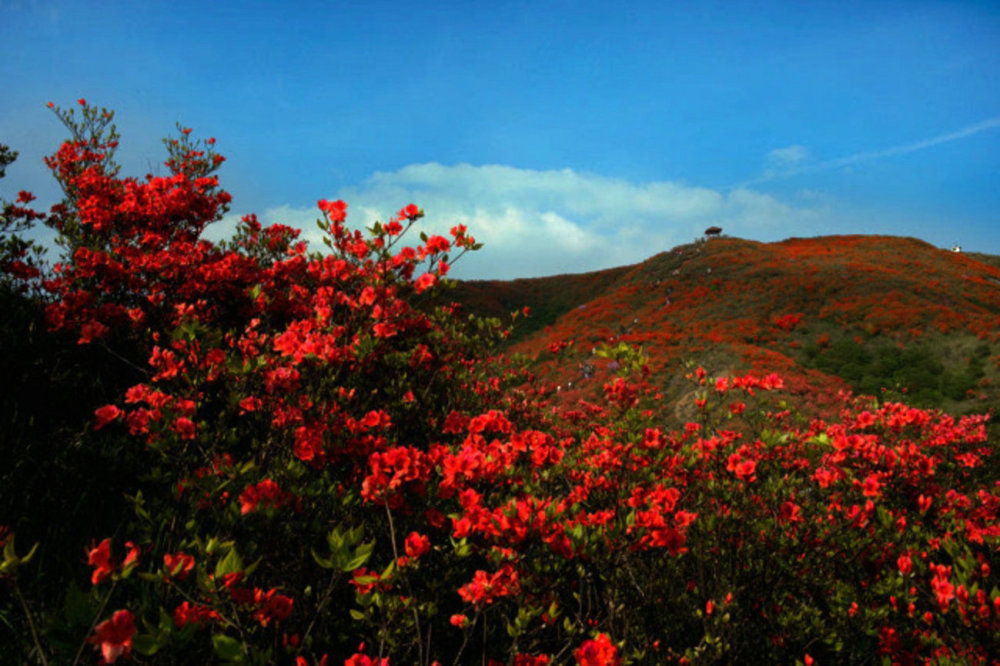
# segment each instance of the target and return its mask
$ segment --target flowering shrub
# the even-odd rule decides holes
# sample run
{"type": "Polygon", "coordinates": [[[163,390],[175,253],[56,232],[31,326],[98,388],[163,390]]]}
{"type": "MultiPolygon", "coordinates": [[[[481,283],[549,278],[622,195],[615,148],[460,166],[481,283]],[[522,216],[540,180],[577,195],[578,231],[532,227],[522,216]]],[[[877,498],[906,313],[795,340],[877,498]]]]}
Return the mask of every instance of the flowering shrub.
{"type": "MultiPolygon", "coordinates": [[[[838,418],[799,425],[764,399],[786,387],[777,375],[708,376],[700,367],[689,374],[691,419],[678,429],[663,428],[664,405],[643,355],[626,345],[602,351],[619,366],[598,400],[555,408],[544,385],[504,360],[496,345],[504,332],[432,299],[453,261],[479,246],[464,226],[403,245],[424,212],[412,204],[364,232],[348,228],[345,202],[317,202],[328,253],[311,252],[293,229],[245,217],[232,241],[216,245],[199,238],[230,202],[213,173],[222,160],[186,130],[168,144],[170,176],[120,179],[111,159],[116,141],[109,114],[82,103],[83,121],[60,115],[75,136],[48,161],[68,196],[46,219],[60,232],[67,255],[45,282],[47,323],[52,335],[126,359],[138,375],[111,398],[93,403],[81,446],[123,455],[127,504],[112,496],[91,511],[111,514],[87,540],[54,556],[63,562],[55,593],[31,573],[37,562],[3,530],[3,614],[19,639],[7,641],[9,661],[196,663],[545,663],[851,662],[879,655],[899,664],[922,660],[987,662],[1000,646],[1000,594],[997,590],[1000,487],[983,417],[956,418],[895,403],[844,402],[838,418]]],[[[22,534],[40,515],[0,516],[22,534]]]]}

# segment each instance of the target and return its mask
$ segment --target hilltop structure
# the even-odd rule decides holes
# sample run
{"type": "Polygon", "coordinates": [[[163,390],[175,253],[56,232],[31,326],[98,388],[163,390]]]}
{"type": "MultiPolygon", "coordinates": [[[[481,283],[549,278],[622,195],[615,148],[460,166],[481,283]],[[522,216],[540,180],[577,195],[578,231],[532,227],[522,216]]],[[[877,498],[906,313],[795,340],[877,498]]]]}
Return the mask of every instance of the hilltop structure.
{"type": "Polygon", "coordinates": [[[715,226],[711,226],[706,229],[704,233],[706,237],[717,237],[721,234],[722,228],[715,226]]]}

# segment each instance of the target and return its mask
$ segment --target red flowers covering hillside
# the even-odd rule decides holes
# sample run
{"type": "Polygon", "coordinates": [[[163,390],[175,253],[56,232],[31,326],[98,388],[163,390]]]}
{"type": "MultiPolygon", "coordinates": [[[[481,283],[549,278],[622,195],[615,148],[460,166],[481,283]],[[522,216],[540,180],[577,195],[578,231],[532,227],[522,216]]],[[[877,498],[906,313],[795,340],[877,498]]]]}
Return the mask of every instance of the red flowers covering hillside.
{"type": "MultiPolygon", "coordinates": [[[[235,238],[217,245],[199,237],[229,201],[213,174],[222,161],[185,131],[169,145],[169,177],[119,178],[111,113],[81,103],[83,119],[58,111],[73,136],[49,161],[68,198],[46,216],[4,206],[3,235],[36,218],[56,228],[65,254],[50,272],[17,241],[0,246],[22,264],[1,274],[4,389],[0,522],[0,657],[4,663],[448,664],[841,663],[992,663],[1000,649],[1000,461],[984,415],[955,416],[893,400],[827,396],[824,419],[787,400],[830,390],[826,374],[799,371],[792,344],[847,328],[865,343],[877,334],[820,311],[824,302],[853,303],[865,293],[814,277],[790,283],[778,263],[735,261],[727,252],[772,256],[771,246],[726,240],[681,249],[617,274],[616,283],[519,345],[540,359],[526,369],[499,347],[504,331],[435,298],[450,265],[479,246],[464,226],[445,237],[416,235],[424,211],[412,204],[364,231],[348,226],[346,202],[317,201],[327,252],[316,252],[297,240],[298,230],[245,217],[235,238]],[[676,364],[700,356],[713,367],[676,364]]],[[[876,361],[833,339],[816,352],[817,363],[876,361]]],[[[808,253],[792,240],[777,246],[809,276],[808,253]]],[[[968,263],[967,301],[991,309],[968,263]]],[[[959,303],[967,327],[987,316],[959,303]]],[[[840,262],[816,259],[817,270],[842,270],[840,262]]]]}
{"type": "MultiPolygon", "coordinates": [[[[1000,268],[959,253],[941,250],[915,239],[873,236],[831,236],[767,244],[730,238],[678,247],[634,266],[595,273],[523,280],[516,283],[468,282],[456,293],[475,311],[502,316],[496,300],[516,306],[518,292],[533,311],[560,302],[560,316],[543,323],[518,318],[514,330],[522,329],[512,349],[538,361],[536,372],[560,389],[563,401],[593,396],[600,382],[588,382],[581,368],[591,364],[604,369],[613,359],[595,357],[594,350],[624,343],[642,348],[652,373],[652,381],[673,396],[679,395],[682,362],[696,362],[716,371],[780,372],[797,403],[808,411],[830,414],[839,391],[849,388],[849,380],[814,367],[805,351],[820,351],[840,340],[856,340],[874,350],[884,346],[928,348],[950,365],[965,368],[972,348],[987,349],[991,361],[979,381],[984,388],[994,384],[1000,352],[1000,268]],[[567,293],[577,296],[577,302],[567,303],[567,293]]],[[[983,409],[1000,405],[993,390],[979,390],[946,403],[954,409],[983,409]]]]}

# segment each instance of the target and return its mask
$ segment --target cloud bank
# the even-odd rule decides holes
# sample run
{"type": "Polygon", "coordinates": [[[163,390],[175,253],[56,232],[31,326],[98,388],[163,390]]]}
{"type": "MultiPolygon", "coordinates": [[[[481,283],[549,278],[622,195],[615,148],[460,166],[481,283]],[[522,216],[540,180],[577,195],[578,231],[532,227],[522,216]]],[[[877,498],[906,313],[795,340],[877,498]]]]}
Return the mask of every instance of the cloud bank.
{"type": "MultiPolygon", "coordinates": [[[[445,165],[431,163],[410,165],[392,172],[377,172],[360,183],[331,194],[348,202],[348,224],[359,228],[387,218],[404,205],[413,202],[425,210],[426,216],[419,224],[427,233],[444,233],[454,224],[465,224],[476,239],[484,243],[483,249],[464,258],[455,266],[454,276],[466,279],[506,279],[587,271],[639,262],[655,254],[700,237],[707,226],[720,225],[726,234],[763,240],[808,234],[823,215],[815,201],[791,203],[745,188],[722,191],[667,181],[639,183],[566,169],[541,171],[498,165],[445,165]]],[[[280,222],[303,229],[304,236],[318,246],[320,234],[315,224],[318,209],[283,206],[265,211],[260,217],[264,223],[280,222]]]]}

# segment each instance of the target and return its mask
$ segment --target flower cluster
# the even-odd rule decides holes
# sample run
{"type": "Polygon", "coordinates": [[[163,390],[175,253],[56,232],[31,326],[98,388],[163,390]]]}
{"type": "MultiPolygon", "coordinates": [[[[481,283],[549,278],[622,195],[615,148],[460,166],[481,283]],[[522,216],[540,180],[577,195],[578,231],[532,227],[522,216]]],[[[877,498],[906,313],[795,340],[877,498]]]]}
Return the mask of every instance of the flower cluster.
{"type": "MultiPolygon", "coordinates": [[[[454,262],[479,246],[463,225],[405,247],[424,211],[411,203],[365,232],[347,227],[348,204],[320,199],[318,211],[328,253],[312,252],[294,229],[244,218],[234,239],[215,245],[200,235],[230,204],[215,176],[214,140],[194,144],[187,129],[169,143],[168,176],[120,179],[112,159],[117,137],[105,133],[107,117],[83,102],[84,125],[61,115],[75,134],[48,162],[68,197],[49,216],[68,253],[46,282],[49,334],[79,355],[92,353],[126,368],[94,362],[93,394],[79,390],[88,427],[76,427],[85,448],[113,466],[89,492],[102,497],[97,524],[125,542],[126,555],[118,564],[109,537],[85,550],[92,584],[84,594],[75,581],[81,562],[67,564],[63,599],[1,608],[19,620],[27,652],[70,662],[65,635],[87,636],[106,664],[137,655],[149,661],[329,664],[332,655],[350,655],[344,663],[560,663],[571,656],[585,665],[741,660],[757,663],[852,662],[880,655],[892,662],[943,661],[986,663],[997,650],[1000,488],[985,416],[956,417],[899,403],[833,398],[822,413],[794,414],[788,403],[803,385],[774,373],[788,362],[760,351],[765,371],[720,375],[693,367],[675,404],[657,387],[669,355],[650,357],[627,342],[678,349],[682,341],[704,344],[714,332],[685,333],[682,319],[650,334],[619,325],[642,285],[622,283],[619,304],[605,302],[563,318],[569,323],[591,317],[596,337],[579,340],[558,325],[522,343],[544,353],[527,369],[497,350],[506,333],[449,302],[439,287],[454,262]],[[557,390],[535,371],[569,361],[594,388],[557,390]]],[[[751,342],[802,334],[818,314],[803,304],[765,321],[723,322],[717,332],[751,342]]],[[[702,273],[696,286],[675,280],[668,312],[744,288],[702,273]]],[[[26,562],[4,532],[4,573],[26,562]]],[[[805,252],[793,241],[782,252],[805,252]]]]}

